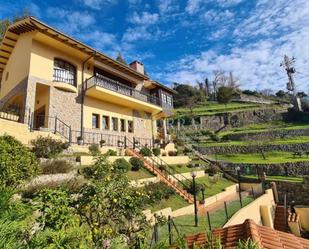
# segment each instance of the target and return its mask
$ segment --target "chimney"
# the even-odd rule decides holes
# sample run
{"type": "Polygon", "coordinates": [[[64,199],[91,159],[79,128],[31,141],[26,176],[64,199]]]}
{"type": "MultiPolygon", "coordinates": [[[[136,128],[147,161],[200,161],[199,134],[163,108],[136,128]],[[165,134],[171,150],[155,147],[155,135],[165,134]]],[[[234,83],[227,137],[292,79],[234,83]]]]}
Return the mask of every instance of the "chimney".
{"type": "Polygon", "coordinates": [[[138,61],[134,61],[130,63],[129,66],[138,72],[142,74],[144,74],[144,67],[143,63],[142,63],[138,61]]]}

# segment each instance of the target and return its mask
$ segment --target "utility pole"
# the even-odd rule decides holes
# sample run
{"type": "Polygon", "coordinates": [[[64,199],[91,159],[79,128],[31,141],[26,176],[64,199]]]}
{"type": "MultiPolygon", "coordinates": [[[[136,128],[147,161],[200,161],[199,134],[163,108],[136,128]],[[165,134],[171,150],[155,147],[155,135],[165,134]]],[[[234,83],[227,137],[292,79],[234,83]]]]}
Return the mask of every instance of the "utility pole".
{"type": "Polygon", "coordinates": [[[302,111],[301,106],[300,100],[297,96],[297,93],[295,83],[293,76],[294,73],[296,73],[296,71],[294,67],[295,59],[294,57],[290,58],[286,55],[285,54],[283,62],[279,65],[285,69],[288,77],[287,90],[292,92],[294,97],[294,106],[298,111],[302,111]]]}

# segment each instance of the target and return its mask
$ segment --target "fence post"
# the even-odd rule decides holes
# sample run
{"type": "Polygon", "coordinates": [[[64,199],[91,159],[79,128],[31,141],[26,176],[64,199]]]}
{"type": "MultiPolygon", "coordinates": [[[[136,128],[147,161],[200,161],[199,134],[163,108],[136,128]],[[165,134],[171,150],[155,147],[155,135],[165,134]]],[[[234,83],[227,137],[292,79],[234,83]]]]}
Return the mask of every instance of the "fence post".
{"type": "Polygon", "coordinates": [[[155,243],[157,243],[159,239],[158,236],[158,223],[156,222],[154,226],[154,239],[155,243]]]}
{"type": "Polygon", "coordinates": [[[124,147],[126,150],[127,146],[127,137],[125,135],[124,140],[124,147]]]}
{"type": "Polygon", "coordinates": [[[209,229],[211,232],[212,230],[210,218],[209,212],[207,210],[207,216],[209,229]]]}
{"type": "Polygon", "coordinates": [[[255,197],[255,193],[253,187],[252,188],[252,193],[253,199],[257,199],[255,197]]]}
{"type": "Polygon", "coordinates": [[[228,214],[227,205],[225,201],[224,202],[225,212],[226,216],[226,220],[227,222],[229,218],[228,214]]]}
{"type": "Polygon", "coordinates": [[[55,121],[54,134],[58,133],[57,132],[57,115],[55,118],[55,121]]]}
{"type": "Polygon", "coordinates": [[[172,232],[171,221],[171,217],[169,214],[168,219],[168,228],[169,240],[169,244],[171,247],[172,243],[172,232]]]}
{"type": "Polygon", "coordinates": [[[285,192],[284,197],[284,216],[285,226],[287,223],[287,195],[285,192]]]}
{"type": "Polygon", "coordinates": [[[72,141],[72,130],[70,125],[69,127],[69,142],[71,145],[72,141]]]}
{"type": "Polygon", "coordinates": [[[135,145],[136,141],[135,142],[135,137],[133,137],[133,149],[135,149],[135,145]]]}

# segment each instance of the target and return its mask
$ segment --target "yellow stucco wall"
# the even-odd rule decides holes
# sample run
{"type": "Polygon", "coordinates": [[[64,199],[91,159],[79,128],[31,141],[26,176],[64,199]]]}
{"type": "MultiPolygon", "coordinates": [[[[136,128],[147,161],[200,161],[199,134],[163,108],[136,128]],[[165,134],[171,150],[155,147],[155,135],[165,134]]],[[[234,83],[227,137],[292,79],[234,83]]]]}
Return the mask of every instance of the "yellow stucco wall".
{"type": "MultiPolygon", "coordinates": [[[[127,108],[122,106],[113,104],[95,99],[87,97],[85,97],[84,108],[84,124],[85,128],[87,128],[91,129],[92,127],[92,115],[93,113],[101,115],[100,116],[100,121],[101,121],[102,115],[105,115],[111,117],[116,117],[120,119],[133,120],[133,116],[132,118],[133,113],[132,109],[127,108]]],[[[101,129],[102,122],[99,123],[101,129]]],[[[111,126],[110,124],[110,128],[111,130],[111,126]]]]}
{"type": "MultiPolygon", "coordinates": [[[[82,64],[83,60],[79,57],[78,57],[73,54],[66,53],[59,48],[55,47],[48,46],[48,45],[36,40],[33,40],[32,45],[31,54],[30,75],[47,80],[51,82],[53,81],[53,74],[54,58],[58,58],[67,61],[76,66],[77,72],[77,84],[81,84],[82,64]]],[[[91,78],[92,72],[86,68],[85,69],[85,78],[91,78]]],[[[55,46],[58,44],[54,44],[55,46]]]]}
{"type": "Polygon", "coordinates": [[[275,203],[272,189],[267,189],[269,190],[266,190],[264,195],[261,196],[252,202],[235,213],[224,226],[224,227],[233,226],[231,225],[241,224],[247,219],[251,219],[255,221],[255,223],[262,225],[266,225],[267,224],[263,224],[263,220],[267,220],[268,225],[273,226],[273,223],[268,221],[273,220],[273,214],[275,206],[275,203]],[[268,212],[261,211],[261,206],[265,209],[270,211],[268,212]]]}
{"type": "Polygon", "coordinates": [[[29,71],[30,55],[33,34],[35,33],[31,32],[32,33],[27,33],[20,35],[5,68],[2,79],[1,84],[0,99],[7,95],[13,88],[28,76],[29,71]],[[6,79],[7,76],[7,81],[6,79]]]}

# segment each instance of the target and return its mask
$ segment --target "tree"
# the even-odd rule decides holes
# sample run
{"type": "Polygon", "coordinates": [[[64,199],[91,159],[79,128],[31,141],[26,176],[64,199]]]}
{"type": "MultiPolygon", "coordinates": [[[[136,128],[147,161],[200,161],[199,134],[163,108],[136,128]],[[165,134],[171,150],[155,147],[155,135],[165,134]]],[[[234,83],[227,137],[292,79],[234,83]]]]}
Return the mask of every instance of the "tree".
{"type": "Polygon", "coordinates": [[[174,87],[173,88],[177,93],[174,97],[174,106],[177,107],[182,107],[188,105],[188,102],[190,102],[192,97],[195,96],[199,96],[199,92],[198,89],[194,88],[194,87],[189,85],[183,84],[174,83],[174,87]]]}
{"type": "Polygon", "coordinates": [[[17,14],[11,19],[13,20],[8,19],[8,18],[0,20],[0,42],[1,42],[5,34],[6,30],[8,27],[10,25],[15,22],[19,21],[30,16],[30,13],[28,9],[24,9],[22,13],[23,14],[17,14]]]}
{"type": "Polygon", "coordinates": [[[282,98],[286,96],[286,94],[283,90],[279,90],[278,93],[277,91],[275,95],[280,98],[282,98]]]}
{"type": "Polygon", "coordinates": [[[140,239],[145,237],[148,224],[142,211],[150,198],[142,190],[131,187],[126,176],[114,168],[113,165],[109,164],[106,157],[100,156],[97,160],[94,165],[84,172],[85,177],[89,179],[90,183],[83,186],[76,196],[76,200],[75,209],[80,216],[81,220],[86,222],[90,228],[93,242],[97,248],[109,248],[113,238],[120,237],[124,238],[131,249],[140,239]]]}
{"type": "Polygon", "coordinates": [[[210,91],[209,82],[208,78],[206,78],[204,84],[205,82],[205,93],[206,97],[209,97],[210,91]]]}
{"type": "Polygon", "coordinates": [[[117,61],[123,64],[127,65],[127,64],[121,53],[122,52],[118,52],[118,54],[116,58],[116,62],[117,61]]]}
{"type": "Polygon", "coordinates": [[[230,102],[234,94],[234,89],[229,87],[222,86],[218,88],[218,94],[217,99],[219,103],[225,104],[225,106],[230,102]]]}

